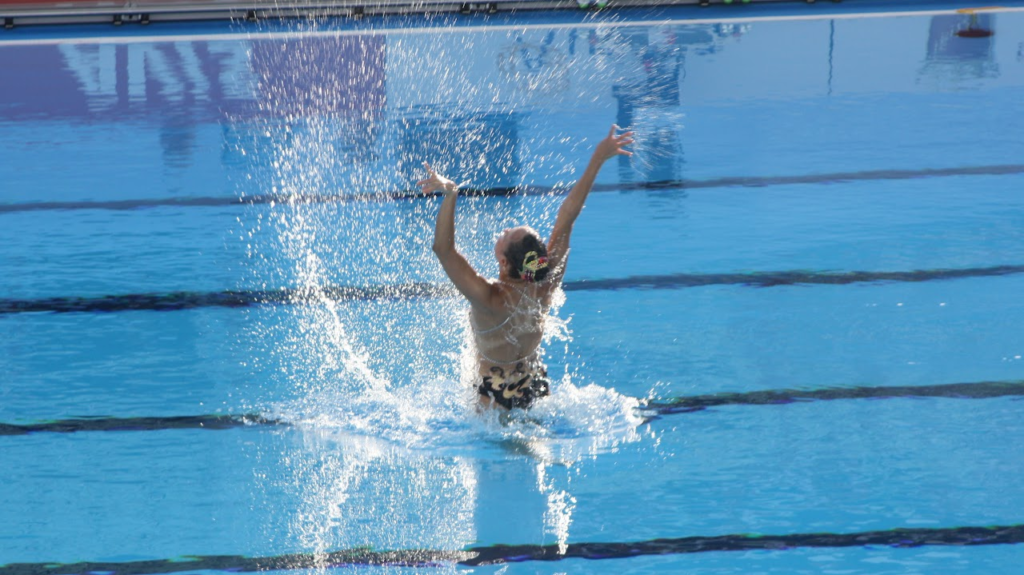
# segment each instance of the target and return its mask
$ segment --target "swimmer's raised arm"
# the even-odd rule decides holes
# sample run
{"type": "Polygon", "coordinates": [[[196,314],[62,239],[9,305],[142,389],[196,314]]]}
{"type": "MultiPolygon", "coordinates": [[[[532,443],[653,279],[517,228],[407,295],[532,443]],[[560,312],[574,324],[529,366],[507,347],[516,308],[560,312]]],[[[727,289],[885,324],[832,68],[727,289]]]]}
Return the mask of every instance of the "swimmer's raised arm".
{"type": "Polygon", "coordinates": [[[548,244],[548,257],[552,271],[559,279],[564,272],[565,262],[569,248],[569,241],[573,226],[581,211],[599,172],[605,161],[618,155],[633,155],[623,147],[633,143],[633,131],[628,131],[616,136],[618,126],[612,125],[607,137],[598,143],[588,165],[561,205],[548,244]]]}
{"type": "Polygon", "coordinates": [[[436,222],[433,249],[447,275],[463,295],[473,304],[493,309],[500,306],[500,298],[491,283],[477,273],[461,253],[455,248],[455,209],[458,192],[456,184],[451,180],[437,173],[425,162],[424,166],[428,173],[428,177],[417,182],[423,193],[429,194],[441,191],[444,195],[436,222]]]}

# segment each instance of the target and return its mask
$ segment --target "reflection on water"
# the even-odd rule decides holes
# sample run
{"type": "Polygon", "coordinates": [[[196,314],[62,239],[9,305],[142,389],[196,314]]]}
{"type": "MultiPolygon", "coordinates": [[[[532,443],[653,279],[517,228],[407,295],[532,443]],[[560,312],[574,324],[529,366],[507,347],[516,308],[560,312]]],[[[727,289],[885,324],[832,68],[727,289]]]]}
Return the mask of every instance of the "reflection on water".
{"type": "Polygon", "coordinates": [[[960,88],[973,81],[996,78],[1001,74],[993,52],[994,35],[971,37],[969,30],[995,32],[996,16],[992,14],[975,14],[949,15],[933,16],[929,25],[926,57],[920,71],[920,78],[940,88],[960,88]]]}
{"type": "MultiPolygon", "coordinates": [[[[320,122],[318,137],[333,144],[322,159],[348,175],[343,179],[365,190],[368,172],[389,175],[377,181],[401,190],[419,167],[418,158],[432,155],[478,187],[508,187],[533,183],[538,175],[565,181],[573,177],[577,152],[589,147],[580,137],[593,137],[587,130],[553,131],[543,118],[550,113],[572,116],[583,106],[614,104],[618,111],[610,120],[639,129],[640,162],[623,162],[620,167],[627,180],[677,179],[682,165],[680,85],[686,52],[714,53],[738,35],[719,26],[667,26],[619,28],[612,25],[585,29],[496,31],[467,33],[456,30],[420,35],[359,34],[275,40],[133,42],[121,44],[74,44],[3,47],[6,61],[16,62],[0,96],[0,120],[33,122],[42,118],[90,122],[160,122],[159,142],[167,166],[188,168],[203,151],[194,129],[207,123],[221,123],[227,165],[244,173],[269,160],[252,149],[267,144],[266,127],[276,124],[301,132],[320,122]],[[373,170],[351,170],[353,166],[373,166],[373,170]]],[[[247,192],[258,193],[278,183],[258,179],[247,192]]],[[[306,186],[313,194],[322,188],[306,186]]]]}
{"type": "Polygon", "coordinates": [[[587,461],[624,443],[639,441],[635,420],[619,412],[617,422],[599,421],[585,429],[584,419],[596,415],[578,402],[597,399],[595,394],[570,391],[559,407],[509,420],[497,414],[469,414],[460,420],[418,431],[447,437],[412,446],[377,436],[378,429],[356,434],[345,422],[328,419],[300,422],[284,442],[274,446],[277,451],[260,457],[277,461],[278,476],[260,478],[268,500],[279,506],[269,513],[288,528],[274,546],[312,553],[367,546],[379,550],[413,549],[458,550],[471,546],[505,543],[557,544],[563,551],[571,539],[573,515],[577,502],[572,485],[587,461]]]}
{"type": "MultiPolygon", "coordinates": [[[[674,29],[658,30],[656,35],[644,29],[633,29],[623,34],[628,53],[635,55],[641,73],[613,86],[612,91],[618,105],[616,123],[620,126],[642,126],[642,135],[636,151],[640,160],[636,173],[632,174],[631,163],[623,156],[618,161],[622,178],[626,181],[635,180],[647,182],[678,181],[682,175],[683,153],[679,128],[682,122],[680,107],[680,81],[685,59],[685,46],[680,43],[680,37],[674,29]]],[[[709,30],[707,41],[714,38],[709,30]]]]}
{"type": "Polygon", "coordinates": [[[314,553],[350,548],[369,547],[379,550],[416,549],[459,550],[477,539],[473,520],[478,487],[477,471],[471,459],[457,456],[446,457],[412,452],[394,444],[371,437],[335,433],[328,429],[307,427],[300,431],[298,441],[291,445],[283,461],[289,475],[276,478],[295,506],[280,512],[290,516],[289,535],[291,547],[314,553]]]}
{"type": "MultiPolygon", "coordinates": [[[[762,41],[768,28],[749,23],[618,25],[613,21],[554,29],[499,29],[469,32],[437,22],[438,28],[421,33],[330,31],[326,22],[302,24],[319,35],[270,40],[259,32],[237,39],[0,45],[5,66],[0,102],[0,121],[18,123],[65,121],[85,125],[137,122],[140,133],[152,130],[156,137],[123,143],[126,151],[149,145],[159,146],[165,166],[180,171],[199,172],[214,136],[221,135],[224,166],[233,179],[251,182],[241,190],[247,194],[265,193],[280,182],[252,177],[253,170],[267,170],[266,127],[275,123],[302,132],[311,118],[322,122],[320,132],[309,135],[331,143],[321,160],[335,172],[324,182],[329,189],[407,189],[422,155],[434,155],[478,188],[570,182],[592,136],[587,128],[599,115],[601,124],[613,122],[638,129],[637,153],[631,160],[619,159],[618,180],[657,183],[685,179],[694,144],[685,139],[684,107],[727,99],[750,100],[779,91],[787,67],[799,68],[808,86],[831,86],[833,74],[839,82],[835,95],[847,90],[885,90],[881,83],[915,82],[929,89],[960,90],[992,85],[1011,72],[1019,75],[1020,41],[1012,38],[1001,56],[998,40],[1015,31],[1011,24],[997,31],[997,19],[1012,16],[983,12],[892,20],[893,33],[882,36],[865,34],[857,22],[806,22],[776,41],[762,41]],[[885,75],[856,57],[871,48],[914,61],[914,72],[885,75]],[[759,70],[780,70],[750,83],[730,81],[730,66],[737,62],[759,70]],[[991,37],[964,38],[956,33],[971,27],[996,31],[991,37]],[[824,27],[838,27],[834,44],[822,45],[824,27]],[[916,55],[923,30],[925,55],[921,62],[916,55]],[[819,66],[824,49],[829,49],[829,67],[819,66]],[[765,48],[791,45],[785,52],[765,48]],[[202,128],[219,123],[214,132],[202,128]]],[[[210,185],[208,194],[237,193],[210,185]]],[[[310,185],[306,190],[315,194],[326,188],[310,185]]],[[[193,195],[201,186],[185,181],[193,195]]],[[[886,61],[887,73],[899,67],[886,61]]]]}
{"type": "Polygon", "coordinates": [[[441,173],[453,174],[464,187],[482,184],[489,187],[510,188],[519,185],[522,180],[522,166],[518,146],[521,138],[516,113],[484,112],[470,115],[454,114],[447,110],[416,110],[417,115],[400,119],[396,150],[397,168],[402,179],[411,182],[422,178],[422,159],[429,158],[433,167],[441,173]]]}
{"type": "Polygon", "coordinates": [[[160,131],[160,141],[163,152],[164,165],[173,168],[186,168],[192,164],[196,140],[195,125],[188,119],[177,118],[168,116],[163,119],[160,131]]]}

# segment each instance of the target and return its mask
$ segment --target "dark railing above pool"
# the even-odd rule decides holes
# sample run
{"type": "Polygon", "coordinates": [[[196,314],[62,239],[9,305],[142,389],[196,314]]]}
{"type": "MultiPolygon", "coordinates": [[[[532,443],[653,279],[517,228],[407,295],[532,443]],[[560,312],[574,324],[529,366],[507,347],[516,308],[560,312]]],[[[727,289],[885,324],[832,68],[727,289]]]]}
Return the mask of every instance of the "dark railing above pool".
{"type": "MultiPolygon", "coordinates": [[[[145,25],[156,22],[217,20],[242,20],[253,21],[316,17],[360,18],[365,16],[415,14],[483,14],[514,11],[621,8],[630,7],[695,5],[706,6],[712,3],[732,3],[732,0],[487,0],[471,1],[449,0],[377,0],[370,2],[362,0],[307,1],[227,0],[200,1],[194,0],[137,0],[133,2],[115,3],[92,0],[74,0],[70,2],[58,2],[50,0],[17,0],[0,3],[0,15],[7,29],[24,25],[55,24],[86,24],[107,23],[115,25],[136,24],[145,25]]],[[[751,2],[775,2],[784,0],[736,0],[737,4],[751,2]]]]}

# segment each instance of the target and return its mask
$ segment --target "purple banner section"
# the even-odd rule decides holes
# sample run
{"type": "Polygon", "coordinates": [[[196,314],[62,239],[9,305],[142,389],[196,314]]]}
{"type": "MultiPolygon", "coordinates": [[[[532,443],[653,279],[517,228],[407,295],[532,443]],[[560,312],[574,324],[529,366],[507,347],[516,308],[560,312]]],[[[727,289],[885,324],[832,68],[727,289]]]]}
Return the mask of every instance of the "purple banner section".
{"type": "Polygon", "coordinates": [[[252,43],[251,60],[258,82],[260,101],[273,100],[275,105],[271,113],[285,115],[301,115],[307,110],[314,110],[318,113],[356,112],[363,113],[380,110],[386,106],[385,79],[385,38],[381,36],[345,36],[346,37],[310,38],[281,41],[258,41],[252,43]]]}
{"type": "Polygon", "coordinates": [[[385,77],[386,47],[384,36],[349,36],[290,40],[190,41],[144,43],[25,45],[0,47],[0,86],[0,120],[62,120],[87,122],[154,119],[171,115],[210,121],[225,117],[237,118],[295,116],[312,109],[319,113],[374,113],[386,106],[385,77]],[[327,87],[331,94],[320,93],[327,87]]]}
{"type": "Polygon", "coordinates": [[[22,117],[86,117],[89,113],[87,101],[76,78],[65,67],[64,58],[57,46],[14,46],[2,48],[4,66],[0,74],[3,88],[0,92],[0,118],[15,119],[22,117]]]}

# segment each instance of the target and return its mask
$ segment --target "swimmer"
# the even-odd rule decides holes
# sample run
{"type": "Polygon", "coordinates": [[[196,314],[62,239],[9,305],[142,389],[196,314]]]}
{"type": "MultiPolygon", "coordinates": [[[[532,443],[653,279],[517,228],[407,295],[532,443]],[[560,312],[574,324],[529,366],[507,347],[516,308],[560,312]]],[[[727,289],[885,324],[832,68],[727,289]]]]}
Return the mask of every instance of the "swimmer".
{"type": "Polygon", "coordinates": [[[620,129],[613,124],[606,138],[599,142],[586,169],[561,204],[549,240],[545,246],[536,231],[526,225],[504,230],[496,243],[494,253],[499,266],[498,279],[490,280],[481,276],[455,247],[455,210],[458,188],[453,181],[435,172],[428,163],[424,163],[428,176],[417,183],[424,193],[442,192],[444,196],[436,222],[433,250],[447,275],[459,291],[470,302],[470,322],[474,336],[479,365],[478,397],[484,406],[498,405],[506,409],[529,407],[537,398],[549,395],[550,387],[540,350],[546,317],[555,291],[561,284],[567,261],[572,228],[603,164],[615,156],[633,154],[624,147],[633,143],[633,131],[616,134],[620,129]]]}

